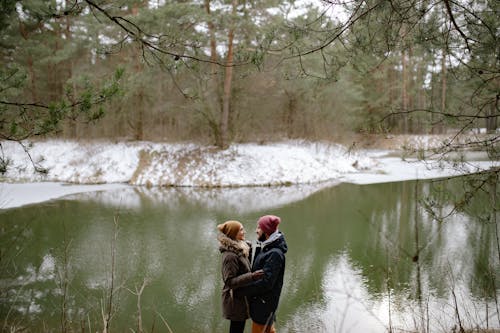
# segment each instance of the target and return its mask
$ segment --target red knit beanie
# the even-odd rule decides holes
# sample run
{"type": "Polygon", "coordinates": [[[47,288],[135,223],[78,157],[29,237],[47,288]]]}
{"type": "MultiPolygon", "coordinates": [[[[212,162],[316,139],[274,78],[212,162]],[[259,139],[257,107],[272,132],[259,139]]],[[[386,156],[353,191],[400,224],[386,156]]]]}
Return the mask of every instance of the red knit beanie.
{"type": "Polygon", "coordinates": [[[259,218],[258,223],[259,228],[265,233],[269,235],[273,233],[277,230],[278,225],[281,221],[281,220],[278,216],[270,215],[266,215],[259,218]]]}

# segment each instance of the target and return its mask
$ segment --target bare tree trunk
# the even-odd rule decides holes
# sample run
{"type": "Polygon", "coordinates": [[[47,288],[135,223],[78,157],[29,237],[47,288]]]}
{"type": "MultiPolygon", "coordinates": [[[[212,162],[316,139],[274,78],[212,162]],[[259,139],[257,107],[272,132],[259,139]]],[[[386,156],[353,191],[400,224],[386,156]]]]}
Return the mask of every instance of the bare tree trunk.
{"type": "Polygon", "coordinates": [[[107,308],[105,309],[103,303],[101,310],[102,317],[103,321],[103,333],[109,333],[110,329],[110,325],[114,311],[113,305],[113,298],[115,294],[115,277],[116,269],[115,265],[116,261],[116,252],[118,232],[119,215],[117,213],[114,217],[114,232],[113,237],[111,241],[111,265],[110,280],[109,293],[107,301],[107,308]]]}
{"type": "MultiPolygon", "coordinates": [[[[395,74],[393,69],[391,69],[395,66],[389,66],[388,69],[388,77],[387,77],[389,93],[389,107],[393,109],[395,101],[396,100],[395,96],[394,87],[396,86],[395,81],[395,74]]],[[[392,131],[397,126],[396,117],[393,116],[388,119],[388,126],[392,131]]]]}
{"type": "MultiPolygon", "coordinates": [[[[403,112],[408,111],[409,106],[408,93],[407,81],[408,83],[408,72],[407,55],[406,50],[403,50],[402,53],[402,108],[403,112]]],[[[408,131],[408,117],[406,114],[403,117],[402,133],[407,133],[408,131]]]]}
{"type": "Polygon", "coordinates": [[[228,37],[228,49],[226,61],[223,95],[223,104],[221,117],[220,124],[220,141],[218,144],[219,147],[225,149],[228,145],[228,129],[229,117],[231,102],[231,93],[233,73],[233,46],[235,23],[236,10],[237,4],[237,0],[232,0],[232,17],[231,26],[229,30],[228,37]]]}
{"type": "Polygon", "coordinates": [[[497,205],[497,195],[498,173],[492,171],[490,186],[490,202],[492,210],[491,217],[491,223],[495,229],[495,235],[496,239],[497,251],[499,262],[500,260],[500,234],[497,219],[497,214],[498,210],[497,205]]]}
{"type": "Polygon", "coordinates": [[[204,111],[202,113],[206,120],[207,120],[214,137],[216,145],[220,146],[221,139],[220,128],[218,119],[214,115],[221,113],[222,98],[220,89],[218,69],[220,68],[217,62],[218,58],[216,46],[217,46],[215,31],[211,9],[211,0],[205,0],[204,3],[205,8],[208,18],[207,25],[209,30],[210,46],[210,61],[212,62],[210,66],[210,76],[206,86],[202,83],[200,90],[201,94],[204,98],[204,111]]]}
{"type": "Polygon", "coordinates": [[[288,138],[292,138],[294,133],[294,126],[297,110],[297,98],[294,94],[293,92],[289,92],[289,91],[285,89],[285,93],[287,97],[288,101],[288,108],[285,109],[284,121],[286,128],[285,128],[287,135],[288,138]]]}
{"type": "MultiPolygon", "coordinates": [[[[29,54],[27,61],[28,65],[28,69],[30,77],[30,82],[31,94],[32,100],[34,103],[38,101],[36,85],[36,77],[33,65],[33,58],[29,54]]],[[[20,34],[24,40],[28,40],[30,35],[28,30],[25,24],[21,20],[19,23],[19,30],[20,34]]]]}
{"type": "Polygon", "coordinates": [[[212,20],[211,13],[210,4],[210,0],[205,0],[204,4],[205,6],[205,10],[209,17],[209,19],[207,23],[209,31],[210,41],[210,60],[212,61],[211,68],[211,73],[212,75],[216,75],[217,71],[217,63],[216,65],[217,60],[216,45],[215,32],[215,28],[212,20]]]}
{"type": "MultiPolygon", "coordinates": [[[[59,99],[63,94],[64,89],[63,85],[64,85],[62,74],[58,62],[53,62],[51,68],[53,78],[51,81],[53,82],[53,86],[51,90],[52,94],[51,101],[55,101],[59,99]]],[[[56,33],[55,33],[57,37],[55,43],[53,51],[53,55],[55,55],[63,48],[62,41],[62,31],[60,21],[56,20],[57,23],[56,28],[56,33]]],[[[64,66],[62,66],[62,71],[64,74],[64,66]]]]}
{"type": "Polygon", "coordinates": [[[144,138],[144,92],[142,87],[140,87],[139,90],[137,97],[137,106],[136,110],[135,129],[135,139],[139,141],[143,140],[144,138]]]}
{"type": "MultiPolygon", "coordinates": [[[[433,110],[435,109],[436,92],[436,74],[432,72],[431,75],[431,88],[429,106],[430,109],[433,110]]],[[[433,113],[430,113],[429,120],[431,125],[431,129],[430,130],[432,134],[436,134],[435,121],[435,113],[431,112],[433,113]]],[[[433,53],[432,67],[436,67],[435,57],[433,53]]]]}
{"type": "Polygon", "coordinates": [[[66,230],[64,222],[63,222],[62,226],[64,238],[63,241],[64,250],[63,257],[63,266],[59,274],[59,286],[61,293],[61,333],[66,333],[68,330],[68,311],[67,307],[68,301],[69,279],[68,272],[69,274],[69,246],[71,242],[68,242],[66,238],[66,230]]]}
{"type": "MultiPolygon", "coordinates": [[[[413,49],[410,43],[408,50],[408,55],[407,78],[407,101],[408,99],[407,106],[408,110],[413,109],[414,107],[413,89],[414,85],[414,64],[413,49]]],[[[414,122],[412,117],[408,117],[408,129],[407,129],[410,133],[414,133],[415,129],[414,128],[414,122]]]]}
{"type": "Polygon", "coordinates": [[[139,333],[143,333],[144,331],[143,326],[142,315],[142,311],[141,300],[143,292],[148,283],[148,279],[144,278],[141,286],[139,289],[136,285],[135,287],[135,291],[128,289],[129,292],[137,296],[137,332],[139,333]]]}
{"type": "MultiPolygon", "coordinates": [[[[443,53],[441,61],[441,113],[445,114],[446,110],[446,95],[447,85],[446,74],[447,70],[446,63],[446,53],[445,49],[443,49],[443,53]]],[[[440,123],[439,129],[439,133],[442,133],[444,129],[444,124],[440,123]]]]}
{"type": "MultiPolygon", "coordinates": [[[[416,76],[416,86],[418,87],[416,93],[416,107],[421,110],[425,108],[425,100],[424,89],[420,88],[424,86],[424,75],[425,71],[424,64],[424,60],[421,59],[416,67],[417,71],[416,76]]],[[[420,117],[417,121],[417,126],[416,131],[419,133],[427,133],[424,129],[424,123],[420,117]]]]}
{"type": "MultiPolygon", "coordinates": [[[[77,121],[76,117],[77,111],[75,111],[69,118],[69,129],[68,133],[70,138],[77,138],[77,121]]],[[[71,24],[70,17],[68,14],[66,17],[66,28],[64,31],[64,35],[68,44],[72,43],[71,24]]],[[[73,77],[74,61],[74,57],[70,57],[67,61],[67,76],[69,80],[73,77]]],[[[76,102],[76,97],[77,89],[75,80],[72,80],[72,93],[70,97],[73,104],[77,103],[76,102]]]]}
{"type": "Polygon", "coordinates": [[[36,81],[36,77],[33,65],[33,60],[31,56],[29,56],[28,59],[28,67],[30,78],[30,84],[32,100],[35,104],[36,103],[38,99],[37,94],[36,81]]]}
{"type": "MultiPolygon", "coordinates": [[[[500,93],[497,93],[494,100],[490,105],[489,111],[487,107],[486,111],[488,118],[486,118],[486,124],[487,132],[490,133],[495,133],[496,130],[498,126],[498,117],[500,112],[499,111],[500,93]]],[[[496,80],[496,91],[500,91],[500,80],[496,80]]]]}
{"type": "MultiPolygon", "coordinates": [[[[144,139],[144,89],[141,83],[138,88],[136,104],[137,106],[135,109],[135,125],[134,123],[135,134],[134,132],[135,139],[140,141],[144,139]]],[[[139,55],[140,51],[136,57],[135,70],[139,75],[143,71],[143,67],[141,62],[141,58],[139,55]]],[[[139,12],[139,6],[144,4],[140,3],[141,4],[135,3],[132,8],[132,15],[137,16],[139,12]]]]}

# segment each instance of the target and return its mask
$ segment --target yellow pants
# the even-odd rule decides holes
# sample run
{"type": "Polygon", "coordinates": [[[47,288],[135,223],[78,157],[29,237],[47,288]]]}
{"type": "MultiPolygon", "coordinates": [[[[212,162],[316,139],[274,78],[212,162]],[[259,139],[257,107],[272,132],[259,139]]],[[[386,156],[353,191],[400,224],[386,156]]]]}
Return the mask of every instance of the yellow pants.
{"type": "Polygon", "coordinates": [[[254,322],[252,322],[252,333],[276,333],[276,331],[274,325],[275,324],[267,325],[268,326],[264,325],[258,324],[254,322]]]}

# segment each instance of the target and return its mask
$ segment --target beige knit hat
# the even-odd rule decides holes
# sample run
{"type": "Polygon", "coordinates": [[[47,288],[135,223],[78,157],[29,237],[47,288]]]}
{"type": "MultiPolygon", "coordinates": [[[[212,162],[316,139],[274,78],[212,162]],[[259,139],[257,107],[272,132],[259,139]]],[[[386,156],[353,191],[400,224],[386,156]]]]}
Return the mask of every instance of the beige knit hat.
{"type": "Polygon", "coordinates": [[[218,230],[230,238],[234,240],[236,237],[239,231],[243,226],[240,222],[234,220],[230,220],[223,223],[217,226],[218,230]]]}

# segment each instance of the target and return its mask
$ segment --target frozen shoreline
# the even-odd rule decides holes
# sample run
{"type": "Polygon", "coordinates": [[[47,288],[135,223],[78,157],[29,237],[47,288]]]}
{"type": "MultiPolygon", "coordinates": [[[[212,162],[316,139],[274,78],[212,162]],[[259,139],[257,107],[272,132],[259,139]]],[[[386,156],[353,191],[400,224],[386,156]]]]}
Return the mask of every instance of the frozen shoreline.
{"type": "Polygon", "coordinates": [[[0,210],[5,209],[19,207],[30,204],[40,203],[46,201],[63,197],[68,195],[89,192],[112,190],[129,187],[125,184],[113,184],[91,185],[77,185],[61,183],[43,182],[37,183],[0,183],[0,210]]]}
{"type": "Polygon", "coordinates": [[[47,141],[34,144],[29,151],[37,167],[47,170],[46,174],[35,173],[31,162],[18,144],[2,142],[4,154],[10,158],[9,168],[0,184],[0,210],[45,201],[79,193],[116,190],[146,186],[169,186],[214,188],[225,187],[230,188],[271,186],[280,188],[279,192],[288,192],[296,201],[297,197],[293,190],[285,190],[290,185],[304,185],[308,188],[302,195],[306,196],[334,182],[365,184],[446,177],[481,171],[500,164],[493,161],[474,161],[458,167],[451,165],[424,162],[413,159],[403,160],[397,157],[390,157],[388,150],[364,150],[350,151],[341,145],[292,141],[264,145],[250,144],[237,144],[224,151],[192,144],[162,144],[146,142],[122,143],[80,143],[64,141],[47,141]]]}

